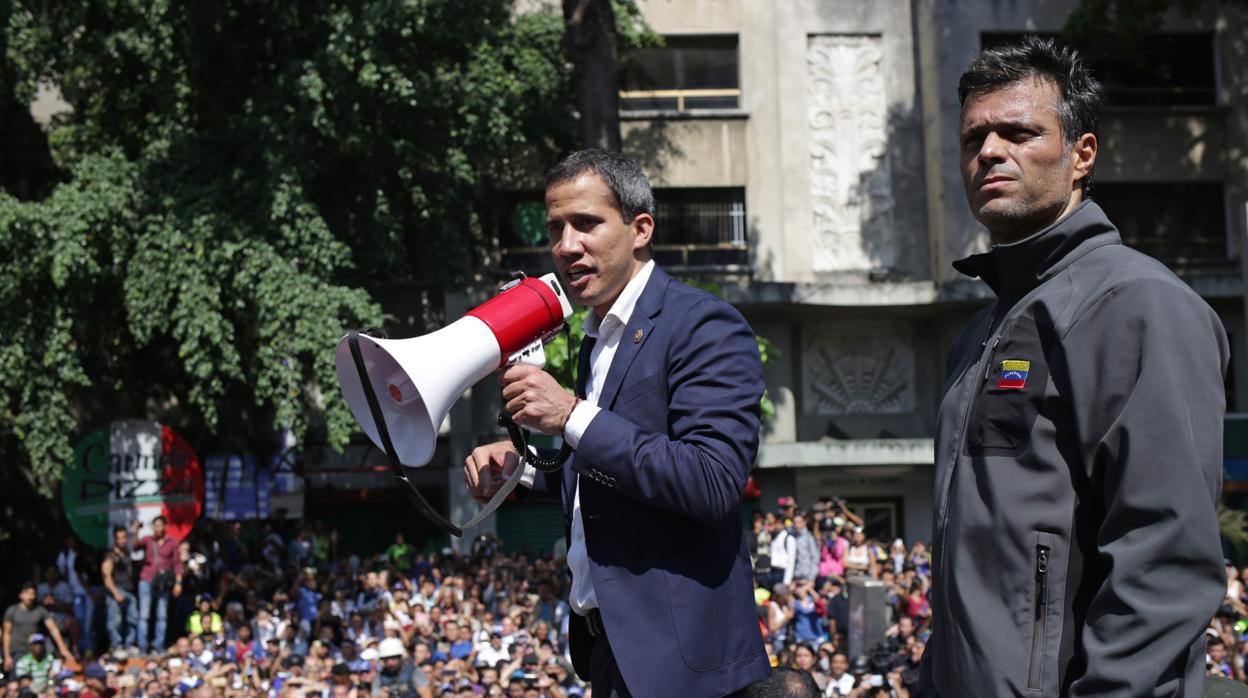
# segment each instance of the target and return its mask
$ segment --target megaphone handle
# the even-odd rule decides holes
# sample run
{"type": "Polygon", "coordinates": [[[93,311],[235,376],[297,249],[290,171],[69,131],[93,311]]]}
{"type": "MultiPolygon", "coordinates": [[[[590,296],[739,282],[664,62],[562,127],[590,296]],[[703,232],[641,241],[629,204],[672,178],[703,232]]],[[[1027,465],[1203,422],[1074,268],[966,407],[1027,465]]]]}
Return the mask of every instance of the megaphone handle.
{"type": "Polygon", "coordinates": [[[428,519],[450,534],[457,537],[462,536],[462,529],[443,517],[426,501],[412,482],[407,478],[403,466],[399,461],[375,393],[370,382],[359,345],[359,331],[352,330],[348,334],[348,344],[361,381],[361,385],[385,453],[395,475],[406,486],[402,489],[410,502],[428,519]]]}
{"type": "Polygon", "coordinates": [[[572,448],[564,441],[558,455],[552,459],[544,458],[534,450],[530,449],[521,429],[504,411],[499,415],[498,424],[507,429],[514,448],[525,462],[532,465],[538,470],[544,472],[555,472],[563,466],[572,453],[572,448]]]}

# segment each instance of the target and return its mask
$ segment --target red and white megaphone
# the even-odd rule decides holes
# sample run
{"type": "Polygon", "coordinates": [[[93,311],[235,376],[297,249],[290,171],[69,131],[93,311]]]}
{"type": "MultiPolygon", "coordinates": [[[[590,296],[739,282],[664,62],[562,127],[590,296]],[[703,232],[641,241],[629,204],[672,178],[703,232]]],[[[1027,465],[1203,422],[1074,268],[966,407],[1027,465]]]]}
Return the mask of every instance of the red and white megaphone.
{"type": "MultiPolygon", "coordinates": [[[[499,368],[516,363],[545,364],[543,344],[559,332],[572,313],[571,305],[553,273],[537,278],[525,278],[509,283],[495,296],[445,328],[417,338],[387,339],[352,331],[339,342],[336,353],[336,366],[340,385],[352,413],[368,437],[385,452],[400,479],[407,481],[402,468],[425,466],[434,456],[438,429],[455,402],[469,387],[499,368]]],[[[456,536],[477,523],[493,507],[484,510],[462,528],[445,520],[424,501],[412,486],[413,501],[424,513],[456,536]]],[[[518,478],[518,468],[507,492],[518,478]]]]}

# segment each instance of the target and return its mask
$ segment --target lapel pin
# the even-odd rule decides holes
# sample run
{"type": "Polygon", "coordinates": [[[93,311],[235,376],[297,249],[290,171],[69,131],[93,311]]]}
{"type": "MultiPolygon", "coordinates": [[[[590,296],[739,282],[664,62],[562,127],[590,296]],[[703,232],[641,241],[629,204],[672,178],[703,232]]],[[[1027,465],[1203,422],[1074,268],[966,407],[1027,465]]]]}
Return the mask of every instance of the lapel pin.
{"type": "Polygon", "coordinates": [[[637,329],[632,336],[632,340],[634,344],[640,343],[644,335],[644,331],[641,329],[637,329]]]}

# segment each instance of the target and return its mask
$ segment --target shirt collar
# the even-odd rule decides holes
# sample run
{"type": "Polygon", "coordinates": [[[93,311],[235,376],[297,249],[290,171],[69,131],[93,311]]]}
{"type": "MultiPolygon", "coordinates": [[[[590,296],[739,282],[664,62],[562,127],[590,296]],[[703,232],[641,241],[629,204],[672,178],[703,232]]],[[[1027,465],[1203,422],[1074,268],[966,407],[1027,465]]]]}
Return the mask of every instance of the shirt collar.
{"type": "Polygon", "coordinates": [[[638,301],[650,277],[655,265],[654,260],[649,260],[643,266],[630,280],[617,298],[604,318],[600,321],[592,308],[587,315],[583,327],[585,335],[595,338],[599,337],[601,325],[611,321],[621,327],[627,325],[638,301]]]}

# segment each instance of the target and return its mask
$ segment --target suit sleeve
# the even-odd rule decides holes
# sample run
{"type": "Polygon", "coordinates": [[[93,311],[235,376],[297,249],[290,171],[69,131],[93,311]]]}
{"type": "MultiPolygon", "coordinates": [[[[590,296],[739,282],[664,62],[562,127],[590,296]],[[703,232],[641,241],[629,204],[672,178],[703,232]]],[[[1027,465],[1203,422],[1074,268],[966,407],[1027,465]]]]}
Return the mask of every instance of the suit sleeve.
{"type": "Polygon", "coordinates": [[[1229,352],[1222,324],[1203,301],[1174,282],[1144,279],[1132,282],[1100,298],[1068,331],[1064,343],[1079,435],[1095,503],[1103,509],[1103,521],[1096,535],[1095,561],[1106,571],[1102,585],[1092,595],[1082,635],[1087,670],[1071,687],[1070,696],[1117,695],[1144,696],[1179,695],[1190,658],[1203,650],[1202,634],[1226,592],[1216,506],[1221,487],[1225,372],[1229,352]]]}
{"type": "Polygon", "coordinates": [[[599,411],[581,437],[573,467],[578,473],[589,475],[592,467],[614,479],[616,493],[705,523],[724,520],[736,511],[758,450],[761,400],[764,384],[757,344],[751,328],[732,306],[715,298],[705,298],[681,315],[681,327],[675,332],[668,350],[668,433],[648,433],[629,420],[606,409],[599,411]]]}

